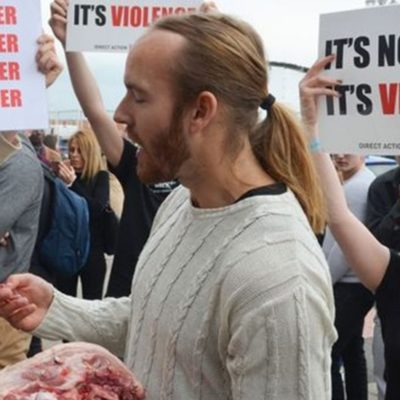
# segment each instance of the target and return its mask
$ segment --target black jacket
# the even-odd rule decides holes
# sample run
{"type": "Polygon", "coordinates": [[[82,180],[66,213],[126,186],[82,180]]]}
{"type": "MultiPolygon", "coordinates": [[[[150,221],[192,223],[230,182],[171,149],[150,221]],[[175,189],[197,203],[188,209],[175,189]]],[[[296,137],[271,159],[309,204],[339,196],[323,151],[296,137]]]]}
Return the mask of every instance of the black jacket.
{"type": "Polygon", "coordinates": [[[374,180],[369,188],[368,199],[366,224],[371,231],[381,243],[393,249],[400,250],[400,166],[381,175],[374,180]]]}

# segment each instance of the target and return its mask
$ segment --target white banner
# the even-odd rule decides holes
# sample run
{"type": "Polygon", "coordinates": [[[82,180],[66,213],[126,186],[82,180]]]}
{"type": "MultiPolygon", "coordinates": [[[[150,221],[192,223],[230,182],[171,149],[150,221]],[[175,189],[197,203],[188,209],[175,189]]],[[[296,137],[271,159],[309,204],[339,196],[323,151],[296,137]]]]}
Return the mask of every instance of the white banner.
{"type": "Polygon", "coordinates": [[[38,72],[35,60],[36,51],[38,47],[36,41],[42,32],[40,0],[2,0],[0,4],[0,130],[42,129],[48,127],[48,116],[44,76],[38,72]]]}
{"type": "Polygon", "coordinates": [[[325,72],[343,82],[338,89],[342,95],[338,98],[330,99],[321,98],[319,119],[322,143],[325,150],[332,153],[351,153],[393,155],[400,154],[400,31],[399,27],[400,15],[400,6],[373,7],[346,12],[320,15],[319,56],[336,53],[336,59],[325,72]]]}
{"type": "Polygon", "coordinates": [[[68,51],[118,52],[127,52],[132,44],[144,33],[145,29],[155,21],[166,15],[182,14],[196,11],[202,2],[201,0],[108,0],[71,0],[69,4],[66,47],[68,51]]]}

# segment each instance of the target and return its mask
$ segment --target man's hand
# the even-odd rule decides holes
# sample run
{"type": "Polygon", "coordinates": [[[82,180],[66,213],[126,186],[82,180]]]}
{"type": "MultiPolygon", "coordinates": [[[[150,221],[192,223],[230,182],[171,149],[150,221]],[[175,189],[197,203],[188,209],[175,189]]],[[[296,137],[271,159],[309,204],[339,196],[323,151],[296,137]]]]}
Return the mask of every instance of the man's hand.
{"type": "Polygon", "coordinates": [[[334,88],[336,85],[341,84],[341,81],[322,75],[321,74],[326,66],[333,61],[335,57],[334,55],[329,55],[331,56],[324,57],[316,61],[301,81],[299,85],[300,95],[301,116],[307,132],[311,136],[316,129],[318,114],[318,98],[322,95],[339,97],[339,93],[334,88]]]}
{"type": "Polygon", "coordinates": [[[53,286],[41,278],[30,274],[16,274],[10,276],[5,283],[0,284],[0,317],[5,318],[13,327],[27,331],[31,331],[38,327],[42,321],[49,308],[53,298],[53,286]]]}
{"type": "Polygon", "coordinates": [[[49,20],[49,24],[54,34],[61,43],[65,48],[66,36],[67,13],[68,9],[68,0],[56,0],[51,3],[50,9],[51,11],[51,16],[49,20]]]}
{"type": "Polygon", "coordinates": [[[39,71],[45,75],[46,87],[49,87],[57,78],[63,70],[63,66],[60,62],[57,56],[54,43],[54,38],[46,34],[42,34],[37,41],[39,46],[36,55],[36,60],[39,71]]]}

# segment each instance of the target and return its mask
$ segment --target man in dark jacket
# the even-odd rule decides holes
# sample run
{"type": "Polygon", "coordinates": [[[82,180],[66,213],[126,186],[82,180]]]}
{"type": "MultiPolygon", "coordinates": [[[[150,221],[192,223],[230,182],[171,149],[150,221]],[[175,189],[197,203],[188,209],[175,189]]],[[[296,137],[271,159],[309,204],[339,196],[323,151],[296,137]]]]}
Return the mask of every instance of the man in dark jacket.
{"type": "Polygon", "coordinates": [[[400,250],[400,166],[381,175],[374,180],[370,187],[368,196],[367,225],[379,241],[388,247],[400,250]]]}
{"type": "MultiPolygon", "coordinates": [[[[394,249],[400,250],[400,165],[377,177],[372,183],[369,189],[367,209],[366,224],[377,239],[383,244],[394,249]]],[[[385,394],[386,384],[384,380],[384,352],[380,321],[376,317],[375,324],[373,346],[374,368],[374,373],[378,388],[379,399],[383,399],[385,394]]]]}

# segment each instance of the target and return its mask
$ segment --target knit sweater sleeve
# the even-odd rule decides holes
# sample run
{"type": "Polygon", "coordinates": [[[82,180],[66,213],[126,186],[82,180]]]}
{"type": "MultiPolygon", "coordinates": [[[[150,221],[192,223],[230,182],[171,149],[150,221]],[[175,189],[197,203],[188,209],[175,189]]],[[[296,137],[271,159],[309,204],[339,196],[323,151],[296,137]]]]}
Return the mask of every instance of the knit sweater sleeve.
{"type": "Polygon", "coordinates": [[[230,377],[233,400],[271,398],[291,400],[330,399],[329,371],[330,365],[330,348],[335,338],[335,334],[332,328],[332,318],[333,310],[327,310],[318,288],[310,288],[309,284],[301,274],[292,274],[298,267],[296,260],[281,266],[270,274],[264,274],[250,263],[261,263],[252,255],[246,262],[259,279],[246,279],[246,272],[235,273],[228,279],[229,293],[224,309],[229,318],[226,327],[229,337],[226,356],[227,367],[230,377]]]}
{"type": "Polygon", "coordinates": [[[44,320],[33,333],[37,336],[53,340],[84,341],[97,344],[106,348],[117,356],[121,358],[124,354],[130,314],[131,300],[129,297],[115,298],[107,298],[103,300],[85,300],[68,296],[54,289],[54,298],[49,310],[44,320]]]}

